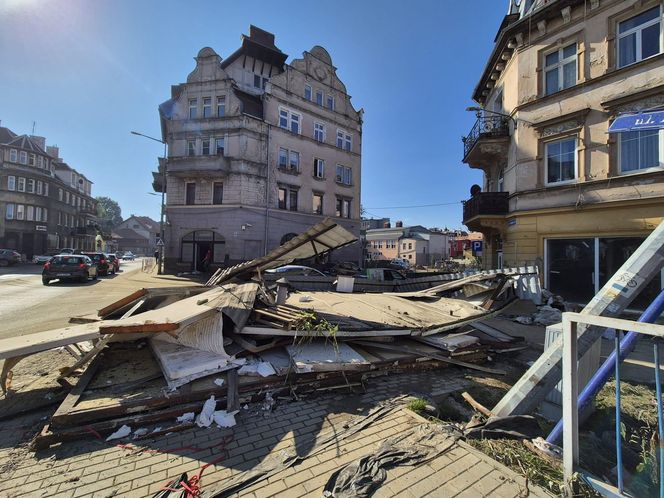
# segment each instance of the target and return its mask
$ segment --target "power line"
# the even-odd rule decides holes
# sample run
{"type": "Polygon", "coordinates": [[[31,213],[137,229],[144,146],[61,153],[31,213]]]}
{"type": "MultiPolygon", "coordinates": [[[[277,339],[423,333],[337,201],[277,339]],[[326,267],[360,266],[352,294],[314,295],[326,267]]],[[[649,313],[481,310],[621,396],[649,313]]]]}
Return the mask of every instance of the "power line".
{"type": "Polygon", "coordinates": [[[458,201],[454,202],[421,205],[399,206],[375,207],[364,208],[367,210],[394,209],[404,209],[417,208],[434,207],[441,206],[454,205],[464,202],[462,201],[458,201]]]}

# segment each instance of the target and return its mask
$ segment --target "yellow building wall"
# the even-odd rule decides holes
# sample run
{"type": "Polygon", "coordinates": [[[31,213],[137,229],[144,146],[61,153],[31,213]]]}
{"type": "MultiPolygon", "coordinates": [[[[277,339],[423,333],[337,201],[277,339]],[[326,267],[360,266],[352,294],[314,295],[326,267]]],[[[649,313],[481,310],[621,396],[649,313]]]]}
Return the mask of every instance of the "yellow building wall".
{"type": "Polygon", "coordinates": [[[519,214],[508,217],[508,224],[503,241],[503,253],[504,267],[520,266],[543,262],[544,254],[544,241],[548,238],[567,238],[629,236],[647,236],[660,223],[664,220],[664,204],[655,200],[645,203],[617,203],[613,205],[602,205],[594,207],[586,207],[582,210],[567,209],[561,210],[550,210],[519,214]]]}

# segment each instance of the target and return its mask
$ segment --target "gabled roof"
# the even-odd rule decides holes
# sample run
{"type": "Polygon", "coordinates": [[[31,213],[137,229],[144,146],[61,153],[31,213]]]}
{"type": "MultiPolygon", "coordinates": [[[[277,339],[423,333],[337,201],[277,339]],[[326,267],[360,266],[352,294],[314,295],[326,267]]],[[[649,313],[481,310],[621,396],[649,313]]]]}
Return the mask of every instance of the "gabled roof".
{"type": "Polygon", "coordinates": [[[36,143],[27,135],[22,135],[20,136],[16,136],[6,144],[6,145],[33,152],[41,154],[47,154],[47,152],[43,149],[36,143]]]}
{"type": "MultiPolygon", "coordinates": [[[[153,233],[159,232],[159,223],[147,216],[139,216],[133,215],[122,222],[125,223],[131,220],[135,220],[140,224],[147,230],[153,233]]],[[[125,229],[118,229],[121,230],[125,230],[125,229]]],[[[131,229],[126,229],[127,231],[131,229]]]]}
{"type": "Polygon", "coordinates": [[[112,238],[115,239],[134,240],[144,242],[149,242],[148,238],[140,234],[132,229],[124,228],[120,228],[122,229],[117,229],[112,231],[112,238]]]}

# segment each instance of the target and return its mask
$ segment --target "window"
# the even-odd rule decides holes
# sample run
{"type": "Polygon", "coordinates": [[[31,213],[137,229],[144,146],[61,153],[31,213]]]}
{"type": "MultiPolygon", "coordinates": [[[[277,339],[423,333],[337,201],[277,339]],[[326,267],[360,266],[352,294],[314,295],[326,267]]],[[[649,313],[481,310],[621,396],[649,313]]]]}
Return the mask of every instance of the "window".
{"type": "Polygon", "coordinates": [[[316,104],[320,105],[321,107],[323,104],[323,93],[321,90],[317,90],[316,93],[316,104]]]}
{"type": "Polygon", "coordinates": [[[315,214],[322,215],[323,213],[323,194],[319,193],[313,193],[313,213],[315,214]]]}
{"type": "Polygon", "coordinates": [[[223,183],[221,182],[214,182],[213,185],[213,204],[222,204],[223,202],[223,183]]]}
{"type": "Polygon", "coordinates": [[[223,156],[224,155],[225,147],[225,139],[223,138],[217,138],[215,143],[216,145],[216,154],[219,155],[223,156]]]}
{"type": "Polygon", "coordinates": [[[57,223],[58,225],[62,225],[62,212],[58,211],[57,214],[57,223]]]}
{"type": "Polygon", "coordinates": [[[225,116],[226,104],[226,100],[225,96],[218,96],[217,99],[217,116],[219,117],[223,117],[225,116]]]}
{"type": "Polygon", "coordinates": [[[382,249],[383,247],[383,240],[379,240],[378,243],[378,249],[382,249]]]}
{"type": "Polygon", "coordinates": [[[38,195],[42,195],[43,193],[43,185],[42,181],[37,181],[36,186],[36,192],[38,195]]]}
{"type": "Polygon", "coordinates": [[[290,170],[295,171],[299,171],[299,152],[293,151],[289,151],[289,166],[290,170]]]}
{"type": "Polygon", "coordinates": [[[36,165],[36,155],[31,153],[29,156],[29,165],[34,166],[36,165]]]}
{"type": "Polygon", "coordinates": [[[279,187],[278,190],[278,208],[281,209],[286,209],[287,188],[279,187]]]}
{"type": "Polygon", "coordinates": [[[337,217],[350,218],[351,206],[351,200],[349,199],[338,197],[336,201],[336,209],[335,214],[337,217]]]}
{"type": "Polygon", "coordinates": [[[14,219],[15,213],[15,206],[13,203],[9,203],[7,204],[6,205],[6,211],[5,218],[9,220],[14,219]]]}
{"type": "Polygon", "coordinates": [[[314,159],[314,167],[313,176],[316,178],[323,179],[324,177],[324,164],[325,164],[323,159],[315,158],[314,159]]]}
{"type": "Polygon", "coordinates": [[[545,56],[545,96],[575,85],[577,80],[577,51],[576,42],[563,48],[561,48],[545,56]]]}
{"type": "Polygon", "coordinates": [[[15,191],[16,189],[16,177],[14,176],[8,176],[7,179],[7,189],[10,191],[15,191]]]}
{"type": "Polygon", "coordinates": [[[279,111],[279,125],[281,128],[288,129],[292,132],[299,134],[300,132],[300,115],[292,112],[286,109],[281,108],[279,111]]]}
{"type": "Polygon", "coordinates": [[[333,110],[334,110],[334,97],[330,95],[327,96],[326,104],[328,109],[333,110]]]}
{"type": "Polygon", "coordinates": [[[38,156],[38,160],[37,163],[39,168],[43,168],[43,158],[42,156],[38,156]]]}
{"type": "Polygon", "coordinates": [[[209,155],[210,153],[210,141],[209,139],[206,139],[202,140],[202,154],[205,155],[209,155]]]}
{"type": "Polygon", "coordinates": [[[643,131],[627,132],[620,133],[619,142],[619,164],[621,173],[626,173],[658,167],[664,166],[662,139],[664,131],[654,130],[647,130],[643,131]]]}
{"type": "Polygon", "coordinates": [[[304,88],[304,98],[307,100],[311,101],[312,97],[312,87],[309,85],[305,85],[304,88]]]}
{"type": "Polygon", "coordinates": [[[297,211],[298,201],[298,190],[296,187],[286,186],[282,186],[278,188],[278,205],[279,209],[289,210],[293,211],[297,211]]]}
{"type": "Polygon", "coordinates": [[[336,174],[336,182],[349,186],[352,185],[352,171],[350,167],[343,166],[341,165],[337,165],[336,174]]]}
{"type": "Polygon", "coordinates": [[[325,138],[325,128],[323,124],[321,123],[315,122],[314,125],[314,139],[320,142],[324,142],[325,138]]]}
{"type": "Polygon", "coordinates": [[[16,149],[11,149],[10,152],[10,162],[17,162],[17,159],[18,153],[16,149]]]}
{"type": "Polygon", "coordinates": [[[17,190],[20,192],[25,192],[25,178],[21,177],[18,178],[18,183],[17,190]]]}
{"type": "Polygon", "coordinates": [[[342,130],[337,130],[337,147],[342,148],[348,151],[352,151],[352,139],[351,135],[342,130]]]}
{"type": "Polygon", "coordinates": [[[660,7],[657,6],[618,24],[617,54],[618,66],[620,68],[645,59],[661,52],[660,43],[661,26],[660,17],[660,7]]]}
{"type": "Polygon", "coordinates": [[[194,205],[195,203],[196,184],[193,182],[188,182],[187,184],[186,182],[185,193],[185,204],[188,205],[194,205]]]}
{"type": "Polygon", "coordinates": [[[19,156],[19,160],[21,164],[27,164],[27,152],[23,151],[20,151],[19,156]]]}
{"type": "Polygon", "coordinates": [[[261,76],[259,75],[254,74],[254,87],[257,88],[261,88],[261,76]]]}
{"type": "Polygon", "coordinates": [[[408,249],[411,250],[412,250],[412,243],[409,242],[408,245],[408,249]]]}
{"type": "Polygon", "coordinates": [[[49,195],[49,185],[48,183],[44,183],[44,195],[47,196],[49,195]]]}
{"type": "Polygon", "coordinates": [[[48,212],[47,208],[43,208],[42,214],[42,218],[41,221],[46,222],[48,221],[48,212]]]}
{"type": "Polygon", "coordinates": [[[212,98],[210,97],[204,97],[203,100],[203,118],[208,118],[212,117],[212,98]]]}
{"type": "MultiPolygon", "coordinates": [[[[26,209],[26,220],[29,221],[33,221],[35,220],[34,215],[34,207],[32,206],[27,206],[26,209]]],[[[41,216],[41,210],[39,207],[39,216],[41,216]]],[[[39,221],[39,218],[37,218],[37,221],[39,221]]]]}
{"type": "Polygon", "coordinates": [[[35,189],[35,180],[33,179],[28,179],[27,182],[27,190],[26,188],[27,193],[34,193],[35,189]]]}
{"type": "Polygon", "coordinates": [[[573,181],[576,177],[576,138],[570,138],[548,143],[545,146],[546,151],[545,155],[547,184],[573,181]]]}
{"type": "Polygon", "coordinates": [[[197,99],[189,99],[189,119],[196,119],[197,117],[197,99]]]}
{"type": "Polygon", "coordinates": [[[63,191],[60,187],[58,190],[58,195],[59,201],[63,202],[63,191]]]}
{"type": "Polygon", "coordinates": [[[25,206],[21,204],[17,204],[16,207],[16,219],[19,220],[24,220],[25,214],[25,206]]]}
{"type": "Polygon", "coordinates": [[[187,142],[187,155],[190,156],[195,156],[196,150],[196,142],[193,140],[191,140],[187,142]]]}
{"type": "Polygon", "coordinates": [[[288,165],[288,149],[282,148],[280,146],[279,151],[279,160],[278,167],[284,169],[286,169],[288,165]]]}
{"type": "Polygon", "coordinates": [[[297,211],[298,199],[298,191],[294,189],[290,189],[289,192],[289,210],[293,211],[297,211]]]}

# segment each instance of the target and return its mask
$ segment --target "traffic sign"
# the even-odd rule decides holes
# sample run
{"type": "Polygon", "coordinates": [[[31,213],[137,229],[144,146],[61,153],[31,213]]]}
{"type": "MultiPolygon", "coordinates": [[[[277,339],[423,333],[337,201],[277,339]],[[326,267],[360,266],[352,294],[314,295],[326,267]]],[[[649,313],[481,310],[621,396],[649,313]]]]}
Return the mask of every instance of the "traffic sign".
{"type": "Polygon", "coordinates": [[[162,239],[160,238],[158,238],[156,244],[159,247],[163,247],[164,245],[164,243],[162,239]]]}

